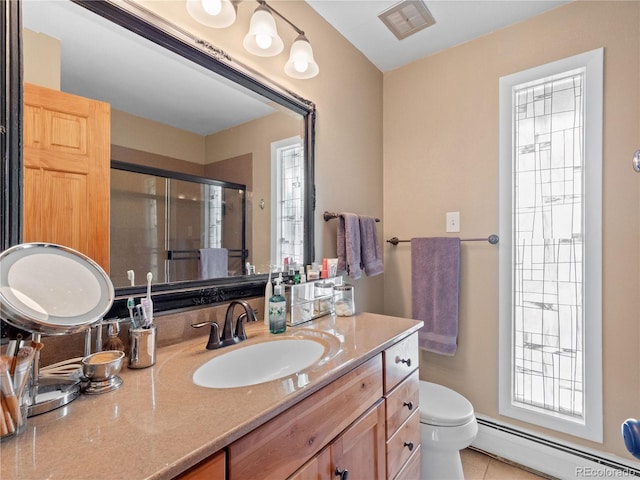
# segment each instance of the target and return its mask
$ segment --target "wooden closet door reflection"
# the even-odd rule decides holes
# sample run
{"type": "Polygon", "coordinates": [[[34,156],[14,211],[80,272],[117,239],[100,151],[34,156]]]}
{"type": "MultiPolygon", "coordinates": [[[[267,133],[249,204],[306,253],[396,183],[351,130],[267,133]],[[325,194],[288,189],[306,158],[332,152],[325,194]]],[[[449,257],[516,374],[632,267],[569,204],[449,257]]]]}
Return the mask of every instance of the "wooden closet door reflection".
{"type": "Polygon", "coordinates": [[[24,219],[23,242],[46,242],[64,245],[84,253],[95,261],[108,273],[110,236],[109,227],[110,163],[110,104],[28,84],[24,84],[24,186],[23,191],[24,219]]]}

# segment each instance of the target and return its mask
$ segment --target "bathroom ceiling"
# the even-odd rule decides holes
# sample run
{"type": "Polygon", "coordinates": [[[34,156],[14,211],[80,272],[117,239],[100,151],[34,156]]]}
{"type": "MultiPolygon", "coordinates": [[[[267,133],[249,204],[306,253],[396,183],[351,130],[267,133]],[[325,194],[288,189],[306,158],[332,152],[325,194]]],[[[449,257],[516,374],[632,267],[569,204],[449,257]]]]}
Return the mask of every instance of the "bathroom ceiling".
{"type": "MultiPolygon", "coordinates": [[[[399,2],[396,0],[305,0],[308,4],[383,72],[392,70],[408,63],[492,32],[565,4],[570,1],[553,0],[423,0],[425,4],[437,23],[399,41],[377,16],[399,2]]],[[[309,34],[309,39],[313,45],[313,37],[309,34]]]]}

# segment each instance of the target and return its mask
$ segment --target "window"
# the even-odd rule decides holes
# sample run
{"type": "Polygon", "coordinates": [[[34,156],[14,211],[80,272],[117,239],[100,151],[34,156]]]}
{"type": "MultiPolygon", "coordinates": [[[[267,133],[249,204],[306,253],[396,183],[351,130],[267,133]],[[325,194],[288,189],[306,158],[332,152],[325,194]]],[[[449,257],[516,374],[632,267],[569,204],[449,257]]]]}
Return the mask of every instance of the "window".
{"type": "Polygon", "coordinates": [[[602,66],[604,53],[600,49],[505,77],[500,79],[500,303],[500,414],[595,441],[602,441],[601,301],[602,66]]]}
{"type": "Polygon", "coordinates": [[[303,265],[304,258],[304,158],[302,140],[298,136],[272,143],[272,183],[275,187],[272,193],[272,231],[276,240],[272,242],[271,260],[275,265],[283,266],[286,261],[290,265],[303,265]]]}
{"type": "Polygon", "coordinates": [[[222,245],[222,240],[223,194],[223,187],[209,184],[202,184],[205,202],[205,207],[203,211],[204,216],[203,221],[203,234],[204,238],[203,245],[204,248],[220,248],[222,245]]]}

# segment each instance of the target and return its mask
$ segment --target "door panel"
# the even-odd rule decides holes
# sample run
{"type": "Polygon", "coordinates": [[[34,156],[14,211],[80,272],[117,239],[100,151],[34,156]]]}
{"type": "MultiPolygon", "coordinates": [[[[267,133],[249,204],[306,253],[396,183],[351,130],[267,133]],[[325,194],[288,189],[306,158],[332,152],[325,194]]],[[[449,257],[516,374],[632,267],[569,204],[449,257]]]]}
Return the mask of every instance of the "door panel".
{"type": "Polygon", "coordinates": [[[23,195],[24,213],[23,242],[47,242],[65,245],[81,252],[93,259],[108,273],[110,236],[109,231],[110,161],[110,105],[105,103],[25,83],[24,88],[24,182],[23,195]]]}

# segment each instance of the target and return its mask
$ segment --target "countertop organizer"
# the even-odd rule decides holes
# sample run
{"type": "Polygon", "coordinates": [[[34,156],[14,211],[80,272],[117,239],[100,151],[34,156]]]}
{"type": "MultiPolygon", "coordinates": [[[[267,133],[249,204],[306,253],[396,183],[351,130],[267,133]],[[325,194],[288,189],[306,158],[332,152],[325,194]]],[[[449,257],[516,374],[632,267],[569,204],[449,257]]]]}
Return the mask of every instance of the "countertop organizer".
{"type": "Polygon", "coordinates": [[[315,280],[293,285],[286,285],[285,292],[287,299],[287,324],[293,326],[326,315],[335,313],[335,301],[333,287],[344,283],[341,276],[333,277],[315,280]]]}

